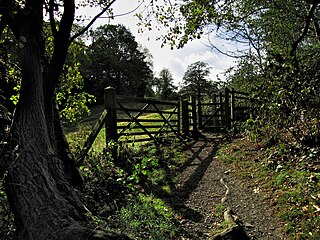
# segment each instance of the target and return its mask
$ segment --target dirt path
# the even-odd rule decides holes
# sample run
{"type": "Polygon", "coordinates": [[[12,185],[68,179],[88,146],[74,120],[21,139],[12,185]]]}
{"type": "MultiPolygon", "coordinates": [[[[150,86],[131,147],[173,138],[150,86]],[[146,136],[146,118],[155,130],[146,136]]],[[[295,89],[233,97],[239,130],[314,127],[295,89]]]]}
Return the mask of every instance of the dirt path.
{"type": "MultiPolygon", "coordinates": [[[[273,215],[272,208],[270,202],[261,196],[258,191],[253,188],[252,183],[237,179],[233,174],[229,172],[226,166],[217,160],[216,156],[216,152],[219,142],[213,140],[203,140],[193,142],[187,153],[189,156],[189,160],[182,169],[182,173],[179,179],[177,189],[179,190],[171,201],[175,208],[180,210],[181,214],[180,222],[183,230],[180,239],[210,239],[218,228],[221,221],[221,214],[223,210],[218,211],[216,209],[222,206],[221,199],[225,196],[226,188],[221,182],[222,178],[225,184],[229,187],[230,193],[223,205],[232,209],[239,218],[249,239],[269,240],[276,240],[285,239],[282,234],[280,224],[273,215]]],[[[235,238],[240,240],[241,238],[235,238]]]]}

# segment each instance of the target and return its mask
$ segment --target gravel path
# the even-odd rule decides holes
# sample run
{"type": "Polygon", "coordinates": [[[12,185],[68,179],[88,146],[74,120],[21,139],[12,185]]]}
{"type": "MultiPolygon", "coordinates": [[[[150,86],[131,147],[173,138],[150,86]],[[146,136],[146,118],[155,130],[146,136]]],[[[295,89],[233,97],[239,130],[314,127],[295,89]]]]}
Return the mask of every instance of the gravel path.
{"type": "MultiPolygon", "coordinates": [[[[174,208],[180,211],[181,215],[179,219],[183,230],[180,239],[210,239],[218,228],[222,220],[221,211],[219,217],[219,212],[215,210],[222,206],[221,199],[225,196],[226,188],[221,182],[221,178],[229,188],[230,192],[223,206],[230,207],[239,218],[249,239],[270,240],[277,240],[286,239],[281,229],[281,223],[277,222],[273,214],[271,203],[267,199],[262,196],[252,183],[236,178],[223,163],[219,162],[216,157],[216,152],[219,142],[214,139],[203,139],[192,143],[190,148],[187,152],[189,159],[183,168],[177,186],[177,192],[170,201],[174,208]]],[[[240,240],[241,238],[235,238],[240,240]]]]}

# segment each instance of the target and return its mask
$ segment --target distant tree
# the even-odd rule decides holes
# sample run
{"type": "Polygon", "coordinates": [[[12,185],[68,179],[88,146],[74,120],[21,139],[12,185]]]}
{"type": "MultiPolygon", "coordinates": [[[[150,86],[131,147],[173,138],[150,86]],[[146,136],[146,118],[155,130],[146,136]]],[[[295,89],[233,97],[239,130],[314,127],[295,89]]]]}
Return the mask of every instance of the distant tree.
{"type": "Polygon", "coordinates": [[[151,68],[150,57],[146,50],[141,50],[132,33],[124,26],[119,24],[120,25],[104,25],[91,32],[92,43],[89,47],[88,54],[89,63],[86,67],[85,76],[92,86],[91,92],[101,101],[103,97],[103,89],[109,85],[115,87],[118,93],[125,95],[129,95],[143,97],[146,91],[146,87],[153,75],[151,68]]]}
{"type": "Polygon", "coordinates": [[[206,94],[211,93],[214,87],[214,85],[209,78],[210,72],[210,68],[207,63],[206,63],[199,61],[188,66],[183,78],[181,91],[179,91],[183,94],[186,94],[195,96],[199,99],[203,98],[202,97],[202,94],[206,94]]]}
{"type": "Polygon", "coordinates": [[[165,100],[169,100],[174,98],[175,96],[175,92],[177,89],[177,88],[173,83],[173,77],[169,70],[170,69],[165,68],[160,71],[159,75],[160,76],[155,78],[155,84],[157,88],[157,94],[161,99],[165,100]]]}

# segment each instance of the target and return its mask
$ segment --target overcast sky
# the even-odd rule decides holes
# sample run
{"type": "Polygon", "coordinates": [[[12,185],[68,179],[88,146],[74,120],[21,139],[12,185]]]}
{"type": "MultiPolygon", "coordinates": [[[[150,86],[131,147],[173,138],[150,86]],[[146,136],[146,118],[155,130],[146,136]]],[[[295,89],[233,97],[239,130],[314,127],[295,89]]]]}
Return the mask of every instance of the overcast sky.
{"type": "MultiPolygon", "coordinates": [[[[154,72],[157,74],[164,68],[168,68],[172,74],[176,85],[181,82],[184,74],[188,66],[189,65],[197,61],[202,61],[208,63],[211,68],[211,79],[216,80],[217,79],[216,75],[219,74],[220,79],[224,79],[223,72],[228,68],[234,64],[234,59],[225,56],[219,53],[211,51],[205,44],[208,44],[207,37],[197,40],[195,40],[187,44],[184,48],[171,50],[169,46],[165,46],[161,49],[161,42],[156,40],[162,33],[156,30],[150,31],[145,31],[142,33],[138,33],[138,26],[137,28],[138,19],[134,15],[138,12],[134,12],[121,17],[117,17],[113,20],[102,18],[95,23],[95,27],[108,23],[115,24],[120,23],[129,28],[132,34],[136,37],[136,41],[144,47],[148,48],[153,57],[154,72]]],[[[139,5],[138,1],[130,0],[118,0],[113,6],[115,15],[120,15],[131,11],[139,5]]],[[[86,9],[84,14],[93,16],[99,11],[86,9]]],[[[221,47],[221,40],[215,39],[210,41],[217,41],[221,47]]],[[[143,9],[141,8],[136,11],[140,11],[143,9]]]]}

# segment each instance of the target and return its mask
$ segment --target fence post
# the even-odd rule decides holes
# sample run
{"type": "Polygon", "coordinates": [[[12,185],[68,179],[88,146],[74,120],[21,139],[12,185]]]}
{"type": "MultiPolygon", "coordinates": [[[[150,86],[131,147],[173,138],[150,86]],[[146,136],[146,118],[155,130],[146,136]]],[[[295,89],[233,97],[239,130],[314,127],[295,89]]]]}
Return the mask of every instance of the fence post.
{"type": "Polygon", "coordinates": [[[188,135],[189,133],[189,115],[188,104],[188,100],[182,100],[181,103],[181,110],[182,126],[182,132],[184,135],[188,135]]]}
{"type": "Polygon", "coordinates": [[[191,100],[192,114],[192,121],[193,131],[196,132],[197,130],[197,113],[196,104],[196,100],[195,96],[191,96],[191,100]]]}
{"type": "Polygon", "coordinates": [[[226,129],[230,129],[231,128],[230,113],[229,98],[229,90],[226,86],[225,91],[225,117],[226,129]]]}
{"type": "Polygon", "coordinates": [[[235,118],[235,90],[236,89],[232,88],[231,93],[231,97],[230,102],[231,100],[230,107],[230,125],[232,128],[235,118]]]}
{"type": "Polygon", "coordinates": [[[200,131],[203,127],[202,116],[202,106],[201,101],[202,100],[198,99],[198,121],[200,123],[198,123],[200,131]]]}
{"type": "Polygon", "coordinates": [[[107,87],[104,92],[105,104],[105,109],[107,110],[107,114],[105,123],[106,137],[106,146],[110,140],[112,140],[116,142],[118,141],[117,126],[117,122],[116,103],[116,99],[115,88],[111,87],[107,87]]]}
{"type": "MultiPolygon", "coordinates": [[[[212,103],[212,111],[214,114],[217,108],[216,101],[216,94],[213,94],[212,103]]],[[[214,126],[218,125],[216,123],[216,118],[214,115],[213,120],[213,126],[214,126]]]]}

